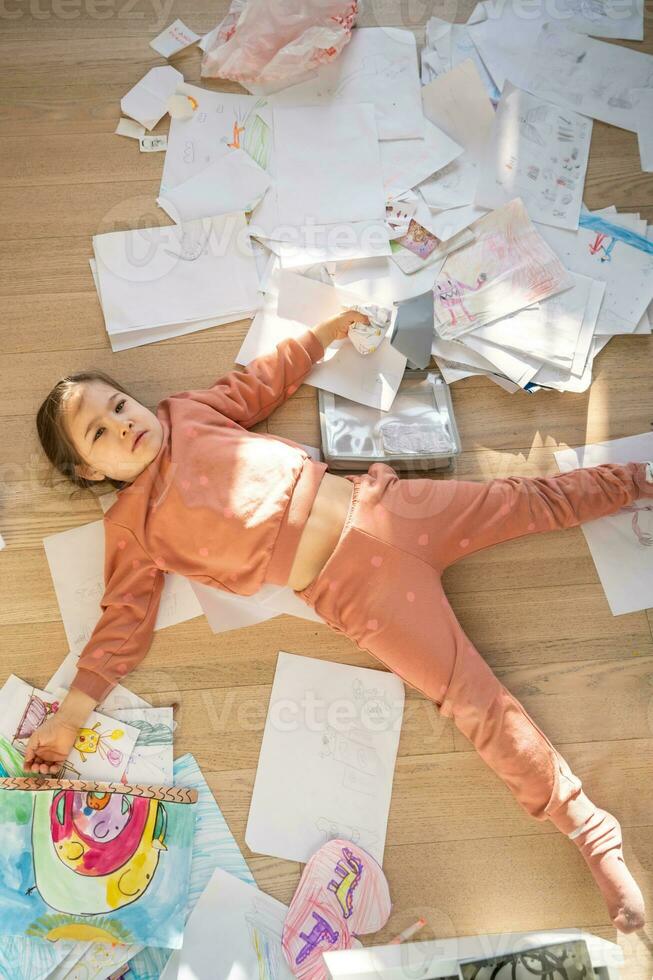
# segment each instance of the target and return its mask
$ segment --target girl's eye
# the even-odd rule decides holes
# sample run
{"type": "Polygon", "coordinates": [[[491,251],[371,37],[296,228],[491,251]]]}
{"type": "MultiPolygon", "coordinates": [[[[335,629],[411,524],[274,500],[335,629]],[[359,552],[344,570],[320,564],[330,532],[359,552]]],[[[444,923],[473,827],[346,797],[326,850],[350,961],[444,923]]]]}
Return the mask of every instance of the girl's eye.
{"type": "MultiPolygon", "coordinates": [[[[116,412],[119,412],[124,405],[127,399],[121,399],[116,405],[116,412]]],[[[100,427],[96,432],[93,441],[95,442],[100,435],[104,432],[104,428],[100,427]]]]}

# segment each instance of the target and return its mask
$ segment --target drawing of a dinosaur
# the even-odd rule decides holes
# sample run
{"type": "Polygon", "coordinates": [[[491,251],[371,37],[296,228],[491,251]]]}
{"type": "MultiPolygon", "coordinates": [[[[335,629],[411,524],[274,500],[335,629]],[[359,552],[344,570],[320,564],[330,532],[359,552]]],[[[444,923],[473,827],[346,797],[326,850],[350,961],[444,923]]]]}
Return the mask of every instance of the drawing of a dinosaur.
{"type": "Polygon", "coordinates": [[[301,964],[324,939],[332,946],[339,938],[339,933],[333,929],[326,919],[316,912],[312,912],[312,915],[315,920],[315,924],[309,933],[300,932],[299,937],[306,943],[300,950],[295,961],[297,965],[301,964]]]}
{"type": "Polygon", "coordinates": [[[328,883],[327,889],[334,893],[342,909],[344,919],[350,918],[353,910],[353,893],[359,883],[363,869],[363,862],[354,855],[350,848],[344,847],[342,851],[343,859],[336,864],[334,871],[340,877],[340,881],[332,880],[328,883]]]}

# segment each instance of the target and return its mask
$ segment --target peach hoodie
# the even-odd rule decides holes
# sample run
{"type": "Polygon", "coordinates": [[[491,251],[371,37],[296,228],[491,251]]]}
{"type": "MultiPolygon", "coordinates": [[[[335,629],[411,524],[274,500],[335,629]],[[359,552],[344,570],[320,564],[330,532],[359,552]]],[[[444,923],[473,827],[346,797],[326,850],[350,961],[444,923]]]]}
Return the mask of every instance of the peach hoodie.
{"type": "Polygon", "coordinates": [[[312,330],[298,337],[285,339],[273,351],[218,379],[210,388],[180,392],[160,402],[155,412],[163,428],[163,441],[156,459],[130,484],[118,492],[118,499],[105,515],[105,591],[100,603],[103,613],[79,659],[73,686],[99,701],[144,658],[150,646],[166,571],[171,571],[232,593],[251,596],[265,583],[286,584],[300,538],[327,464],[311,460],[300,446],[278,437],[246,431],[290,397],[325,351],[312,330]]]}

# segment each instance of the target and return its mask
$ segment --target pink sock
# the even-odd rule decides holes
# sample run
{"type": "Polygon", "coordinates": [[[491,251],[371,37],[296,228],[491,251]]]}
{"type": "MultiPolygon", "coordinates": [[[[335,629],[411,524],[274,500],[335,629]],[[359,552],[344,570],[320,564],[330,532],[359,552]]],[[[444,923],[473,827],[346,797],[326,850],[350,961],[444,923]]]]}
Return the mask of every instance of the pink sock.
{"type": "Polygon", "coordinates": [[[606,902],[612,922],[619,931],[629,933],[641,928],[645,922],[645,909],[643,897],[623,858],[621,826],[616,818],[609,812],[596,808],[593,814],[578,828],[567,834],[580,850],[606,902]]]}

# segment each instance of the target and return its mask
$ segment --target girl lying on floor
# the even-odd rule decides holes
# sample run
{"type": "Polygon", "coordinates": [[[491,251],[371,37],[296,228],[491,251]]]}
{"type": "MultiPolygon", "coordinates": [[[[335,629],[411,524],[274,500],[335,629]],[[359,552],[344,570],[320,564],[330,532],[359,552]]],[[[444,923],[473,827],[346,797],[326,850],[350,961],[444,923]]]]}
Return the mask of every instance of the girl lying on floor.
{"type": "Polygon", "coordinates": [[[335,630],[344,634],[433,701],[451,719],[534,818],[550,821],[578,846],[604,896],[613,924],[626,933],[644,925],[643,896],[623,860],[621,827],[613,815],[595,806],[582,790],[580,780],[519,703],[495,676],[461,629],[443,591],[441,577],[448,565],[478,550],[523,535],[570,527],[614,513],[644,496],[653,497],[653,471],[650,463],[608,464],[548,478],[507,478],[486,483],[399,478],[389,465],[374,463],[367,473],[344,477],[330,474],[292,441],[249,431],[295,392],[332,341],[346,338],[352,322],[368,322],[360,312],[348,311],[292,339],[286,339],[272,352],[218,379],[211,387],[170,395],[152,413],[115,381],[94,371],[59,380],[40,408],[36,422],[43,449],[54,467],[81,488],[108,480],[118,491],[118,500],[105,514],[106,558],[102,616],[80,656],[76,677],[59,711],[33,734],[27,747],[26,770],[45,774],[55,771],[68,754],[89,712],[144,658],[150,646],[166,571],[240,595],[254,595],[264,583],[287,584],[335,630]]]}

